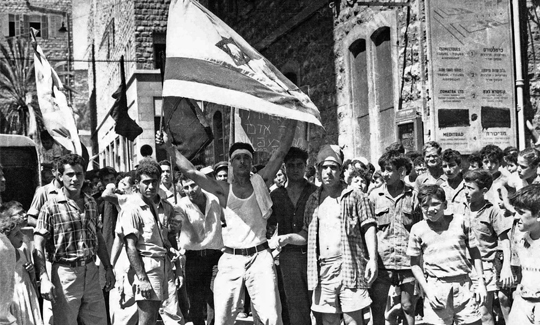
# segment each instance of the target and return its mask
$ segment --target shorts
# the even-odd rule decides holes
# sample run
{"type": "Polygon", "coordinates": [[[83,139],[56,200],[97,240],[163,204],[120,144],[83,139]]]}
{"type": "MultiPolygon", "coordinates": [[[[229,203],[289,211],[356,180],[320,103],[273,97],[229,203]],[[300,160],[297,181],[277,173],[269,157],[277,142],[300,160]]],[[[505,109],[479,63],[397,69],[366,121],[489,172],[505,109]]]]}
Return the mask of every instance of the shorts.
{"type": "Polygon", "coordinates": [[[454,277],[441,279],[430,277],[426,279],[427,285],[436,296],[437,299],[445,303],[445,307],[441,309],[433,309],[428,299],[424,299],[424,321],[429,324],[443,324],[447,325],[456,324],[467,324],[475,322],[481,319],[479,307],[475,300],[471,280],[467,275],[462,275],[454,277]]]}
{"type": "Polygon", "coordinates": [[[150,297],[146,298],[142,296],[137,287],[138,283],[138,280],[135,280],[134,286],[135,297],[135,301],[142,301],[146,300],[157,301],[162,301],[168,299],[168,294],[167,271],[165,267],[165,257],[151,257],[141,256],[142,261],[148,278],[153,290],[150,297]]]}
{"type": "Polygon", "coordinates": [[[487,292],[491,292],[496,291],[500,289],[499,281],[500,271],[500,267],[497,271],[497,266],[498,265],[493,262],[487,261],[482,261],[483,273],[483,274],[485,285],[487,292]]]}
{"type": "Polygon", "coordinates": [[[393,286],[399,286],[403,284],[415,282],[415,277],[410,269],[400,270],[388,270],[380,269],[378,272],[377,281],[381,281],[385,283],[389,284],[393,286]]]}
{"type": "Polygon", "coordinates": [[[529,324],[534,325],[540,325],[540,299],[526,299],[522,298],[518,293],[514,299],[511,311],[509,317],[508,324],[516,324],[525,325],[529,324]]]}
{"type": "Polygon", "coordinates": [[[343,286],[341,274],[342,261],[340,256],[327,259],[320,259],[319,279],[319,283],[313,292],[312,306],[311,308],[314,312],[327,313],[332,314],[354,312],[368,307],[372,302],[367,289],[353,288],[347,288],[343,286]]]}

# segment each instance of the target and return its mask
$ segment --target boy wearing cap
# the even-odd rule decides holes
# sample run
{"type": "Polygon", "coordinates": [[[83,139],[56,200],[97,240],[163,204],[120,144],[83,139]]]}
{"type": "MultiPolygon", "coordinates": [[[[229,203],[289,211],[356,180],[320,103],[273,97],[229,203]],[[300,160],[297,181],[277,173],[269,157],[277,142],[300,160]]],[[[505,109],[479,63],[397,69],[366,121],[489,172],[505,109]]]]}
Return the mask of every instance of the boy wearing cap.
{"type": "Polygon", "coordinates": [[[216,180],[221,181],[227,182],[228,178],[228,168],[229,166],[228,162],[224,161],[220,161],[214,165],[214,171],[216,180]]]}
{"type": "MultiPolygon", "coordinates": [[[[217,196],[220,204],[224,209],[225,221],[227,225],[223,230],[224,253],[218,262],[218,272],[214,284],[215,324],[233,324],[239,311],[237,308],[245,286],[250,294],[255,311],[261,321],[269,325],[282,325],[281,306],[277,285],[277,277],[272,255],[269,250],[266,235],[266,223],[272,212],[272,203],[268,190],[293,141],[294,132],[285,132],[280,139],[280,145],[272,155],[265,167],[255,174],[251,174],[254,150],[249,143],[234,143],[229,151],[232,174],[228,174],[230,184],[208,177],[202,173],[168,141],[167,136],[158,132],[156,139],[157,144],[163,144],[169,155],[176,157],[176,162],[182,173],[192,180],[204,190],[217,196]]],[[[287,120],[284,130],[295,130],[297,121],[287,120]]]]}
{"type": "Polygon", "coordinates": [[[377,276],[377,252],[376,223],[366,195],[355,187],[349,187],[340,179],[343,157],[341,150],[335,145],[325,145],[320,149],[317,159],[322,185],[309,198],[306,204],[303,230],[295,236],[291,236],[289,243],[299,244],[307,240],[308,250],[308,290],[313,290],[312,309],[323,325],[340,324],[342,314],[345,324],[362,324],[364,312],[371,302],[368,292],[368,288],[377,276]]]}

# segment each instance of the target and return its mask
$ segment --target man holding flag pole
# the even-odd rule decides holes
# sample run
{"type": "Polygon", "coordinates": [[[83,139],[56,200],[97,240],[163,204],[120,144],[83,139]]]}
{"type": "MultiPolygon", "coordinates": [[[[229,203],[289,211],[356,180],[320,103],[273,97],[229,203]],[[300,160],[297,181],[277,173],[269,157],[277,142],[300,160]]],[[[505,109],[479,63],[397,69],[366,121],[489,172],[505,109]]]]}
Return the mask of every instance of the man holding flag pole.
{"type": "Polygon", "coordinates": [[[218,262],[218,272],[214,284],[215,324],[233,325],[239,311],[237,308],[245,286],[250,294],[255,312],[262,323],[270,325],[282,325],[281,304],[278,292],[276,271],[266,238],[266,222],[272,211],[272,203],[268,189],[293,141],[297,120],[321,125],[319,111],[305,94],[233,30],[198,2],[189,0],[171,0],[167,26],[167,48],[163,90],[164,129],[167,133],[157,132],[156,142],[163,145],[183,174],[203,189],[217,196],[224,211],[226,226],[223,230],[224,253],[218,262]],[[229,152],[229,184],[208,177],[196,169],[190,161],[211,139],[203,113],[194,101],[203,101],[283,117],[287,119],[278,145],[265,167],[256,174],[251,173],[254,150],[250,143],[238,142],[231,145],[229,152]]]}

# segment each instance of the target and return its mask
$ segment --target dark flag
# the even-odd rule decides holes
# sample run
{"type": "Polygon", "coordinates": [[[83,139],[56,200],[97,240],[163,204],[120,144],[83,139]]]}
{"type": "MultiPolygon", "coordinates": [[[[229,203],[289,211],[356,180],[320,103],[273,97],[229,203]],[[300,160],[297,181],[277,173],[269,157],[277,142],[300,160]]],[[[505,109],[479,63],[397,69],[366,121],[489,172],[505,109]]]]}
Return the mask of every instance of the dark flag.
{"type": "Polygon", "coordinates": [[[164,115],[164,123],[165,129],[171,141],[184,156],[191,160],[209,144],[213,139],[212,131],[204,116],[202,111],[194,100],[188,98],[176,97],[164,97],[163,105],[164,115]]]}
{"type": "Polygon", "coordinates": [[[124,68],[124,59],[121,55],[120,61],[121,83],[119,87],[112,96],[116,100],[112,107],[110,114],[116,123],[115,128],[116,133],[123,136],[132,141],[144,131],[134,120],[129,117],[127,103],[126,86],[124,68]]]}

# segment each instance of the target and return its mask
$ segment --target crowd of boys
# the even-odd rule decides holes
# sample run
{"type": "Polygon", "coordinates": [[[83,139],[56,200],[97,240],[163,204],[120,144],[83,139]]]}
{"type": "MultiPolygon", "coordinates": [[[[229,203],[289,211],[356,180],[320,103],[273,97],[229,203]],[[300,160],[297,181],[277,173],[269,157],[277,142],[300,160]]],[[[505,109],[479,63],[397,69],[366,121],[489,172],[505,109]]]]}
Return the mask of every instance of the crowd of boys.
{"type": "MultiPolygon", "coordinates": [[[[522,151],[488,145],[464,159],[457,150],[441,148],[437,142],[428,142],[421,153],[407,152],[399,144],[391,145],[377,161],[378,169],[364,158],[346,160],[337,145],[322,145],[314,162],[317,172],[313,183],[308,178],[308,153],[291,145],[292,135],[285,132],[277,149],[264,167],[256,170],[252,165],[255,152],[249,143],[234,143],[229,150],[229,161],[216,163],[213,174],[193,165],[168,140],[166,134],[157,133],[157,141],[174,160],[158,162],[144,158],[133,171],[119,175],[111,168],[103,168],[96,179],[85,173],[86,162],[79,155],[67,154],[53,161],[53,181],[37,189],[27,216],[29,225],[34,226],[35,267],[42,303],[43,324],[155,324],[159,318],[165,324],[234,324],[247,291],[251,297],[255,324],[413,324],[420,319],[428,324],[540,324],[540,187],[537,183],[540,151],[531,147],[522,151]]],[[[0,324],[14,324],[7,305],[0,306],[0,324]]],[[[0,192],[8,190],[0,167],[0,192]]],[[[9,292],[9,281],[0,281],[0,292],[9,292]]],[[[0,219],[10,218],[0,201],[0,219]]],[[[0,254],[10,242],[1,239],[0,254]]],[[[294,129],[294,121],[286,129],[294,129]]]]}

